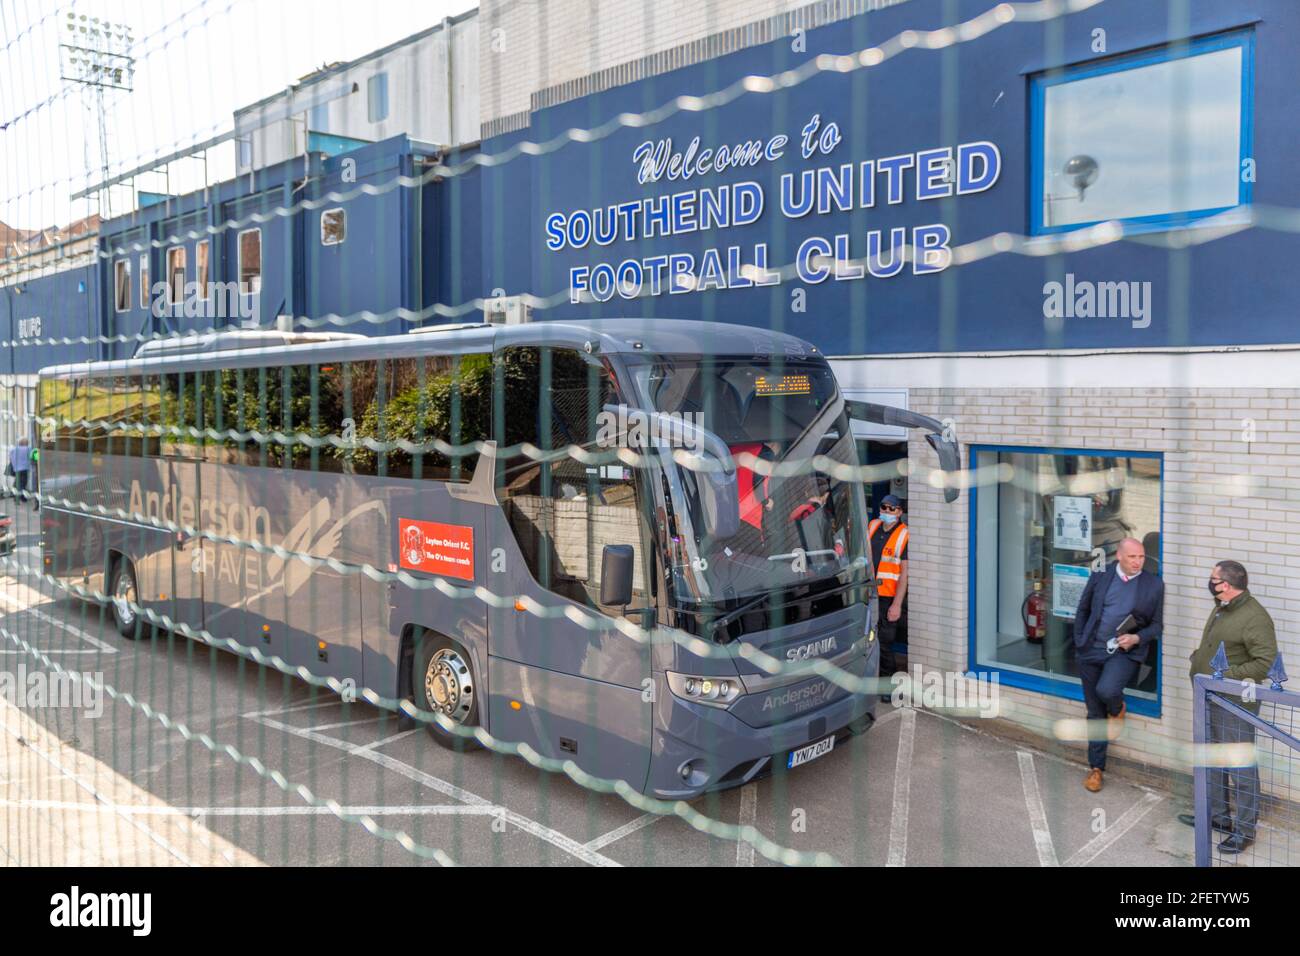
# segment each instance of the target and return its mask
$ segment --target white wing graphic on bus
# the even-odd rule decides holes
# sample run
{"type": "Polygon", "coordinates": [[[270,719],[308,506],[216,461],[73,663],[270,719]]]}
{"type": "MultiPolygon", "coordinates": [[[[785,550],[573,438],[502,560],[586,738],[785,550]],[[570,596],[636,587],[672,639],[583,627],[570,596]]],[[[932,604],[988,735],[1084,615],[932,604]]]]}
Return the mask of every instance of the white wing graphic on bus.
{"type": "MultiPolygon", "coordinates": [[[[378,510],[386,517],[386,507],[382,501],[370,501],[356,507],[333,523],[331,527],[320,535],[306,547],[297,549],[318,558],[328,558],[333,556],[341,541],[344,528],[353,521],[369,511],[378,510]]],[[[283,582],[286,595],[291,596],[310,578],[313,568],[305,562],[291,558],[284,569],[283,582]]],[[[286,543],[285,550],[295,550],[286,543]]],[[[328,507],[325,512],[325,518],[328,518],[328,507]]]]}
{"type": "MultiPolygon", "coordinates": [[[[314,530],[328,523],[332,509],[329,499],[321,499],[286,534],[280,546],[286,551],[309,554],[317,558],[330,558],[340,544],[343,530],[356,519],[371,511],[378,511],[386,520],[387,508],[383,501],[370,501],[356,507],[338,519],[325,531],[313,538],[314,530]]],[[[293,595],[311,576],[313,569],[309,564],[293,557],[285,558],[274,555],[267,559],[268,576],[273,579],[271,584],[257,592],[246,596],[234,606],[242,607],[283,587],[287,596],[293,595]]]]}
{"type": "MultiPolygon", "coordinates": [[[[308,541],[313,529],[320,527],[329,519],[331,512],[331,504],[329,498],[322,498],[287,532],[281,543],[281,547],[290,552],[312,552],[301,546],[308,541]]],[[[273,554],[267,561],[267,570],[271,578],[278,579],[285,567],[287,561],[305,567],[301,562],[291,558],[282,558],[273,554]]]]}

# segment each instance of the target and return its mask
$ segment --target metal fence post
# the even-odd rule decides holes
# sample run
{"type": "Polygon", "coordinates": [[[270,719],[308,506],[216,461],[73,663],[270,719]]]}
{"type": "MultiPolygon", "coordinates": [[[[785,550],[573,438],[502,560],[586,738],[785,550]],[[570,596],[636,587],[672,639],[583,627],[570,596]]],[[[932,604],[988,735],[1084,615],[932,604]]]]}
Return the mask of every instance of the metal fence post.
{"type": "Polygon", "coordinates": [[[1195,830],[1195,866],[1206,867],[1210,865],[1210,845],[1211,829],[1209,817],[1208,774],[1205,763],[1208,739],[1208,675],[1197,674],[1193,679],[1193,775],[1195,830]]]}

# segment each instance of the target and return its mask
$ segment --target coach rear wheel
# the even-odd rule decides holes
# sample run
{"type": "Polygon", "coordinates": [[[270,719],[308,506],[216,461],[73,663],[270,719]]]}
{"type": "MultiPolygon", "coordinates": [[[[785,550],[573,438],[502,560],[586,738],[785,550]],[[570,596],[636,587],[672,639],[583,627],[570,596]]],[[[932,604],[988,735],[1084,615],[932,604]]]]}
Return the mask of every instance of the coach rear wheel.
{"type": "Polygon", "coordinates": [[[122,558],[115,566],[111,587],[113,617],[118,631],[125,637],[133,640],[137,638],[138,610],[138,596],[134,568],[128,560],[122,558]]]}
{"type": "MultiPolygon", "coordinates": [[[[426,633],[417,648],[413,682],[416,704],[423,710],[441,715],[464,729],[478,726],[478,703],[477,684],[469,654],[449,639],[426,633]]],[[[426,725],[431,736],[441,746],[458,751],[478,749],[482,746],[475,738],[450,732],[431,720],[426,725]]]]}

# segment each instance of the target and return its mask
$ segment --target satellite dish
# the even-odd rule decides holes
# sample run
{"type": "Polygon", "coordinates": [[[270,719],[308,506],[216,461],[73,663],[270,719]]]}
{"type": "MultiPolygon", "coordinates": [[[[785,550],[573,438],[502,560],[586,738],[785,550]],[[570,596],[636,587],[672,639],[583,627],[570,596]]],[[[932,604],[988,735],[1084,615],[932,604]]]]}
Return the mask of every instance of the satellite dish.
{"type": "Polygon", "coordinates": [[[1083,201],[1086,189],[1096,181],[1099,175],[1099,164],[1090,156],[1081,154],[1070,158],[1066,163],[1063,171],[1078,192],[1080,202],[1083,201]]]}

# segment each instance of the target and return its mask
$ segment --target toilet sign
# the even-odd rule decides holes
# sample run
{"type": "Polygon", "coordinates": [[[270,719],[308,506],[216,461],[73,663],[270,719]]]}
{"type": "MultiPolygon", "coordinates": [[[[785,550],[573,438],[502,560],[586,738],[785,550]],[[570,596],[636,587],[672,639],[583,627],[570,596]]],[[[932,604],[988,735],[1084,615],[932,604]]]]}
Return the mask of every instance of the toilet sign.
{"type": "Polygon", "coordinates": [[[1053,518],[1054,548],[1078,551],[1091,551],[1093,526],[1092,499],[1088,497],[1054,496],[1053,501],[1053,518]]]}

